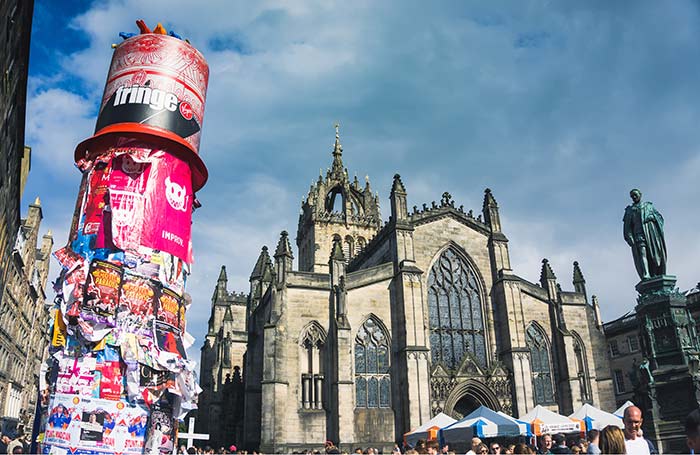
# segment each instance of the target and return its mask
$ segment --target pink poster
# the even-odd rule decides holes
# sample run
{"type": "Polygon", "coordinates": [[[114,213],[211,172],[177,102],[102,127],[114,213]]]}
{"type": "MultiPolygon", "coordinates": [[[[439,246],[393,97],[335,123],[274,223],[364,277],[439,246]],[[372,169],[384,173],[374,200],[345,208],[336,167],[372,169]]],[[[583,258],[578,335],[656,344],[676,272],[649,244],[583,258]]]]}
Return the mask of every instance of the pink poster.
{"type": "Polygon", "coordinates": [[[143,219],[142,245],[158,250],[164,251],[180,258],[186,262],[191,264],[191,256],[189,247],[191,231],[191,219],[193,198],[191,174],[189,166],[184,161],[164,152],[152,162],[145,195],[145,207],[143,219]]]}
{"type": "Polygon", "coordinates": [[[141,243],[142,227],[144,223],[143,217],[144,207],[144,193],[146,189],[150,170],[150,164],[139,160],[144,153],[136,153],[141,149],[136,149],[134,153],[124,153],[114,157],[112,163],[112,168],[109,178],[109,194],[111,211],[108,216],[111,221],[111,236],[106,232],[102,236],[98,231],[98,239],[97,246],[108,246],[112,243],[118,248],[124,250],[137,250],[141,243]]]}

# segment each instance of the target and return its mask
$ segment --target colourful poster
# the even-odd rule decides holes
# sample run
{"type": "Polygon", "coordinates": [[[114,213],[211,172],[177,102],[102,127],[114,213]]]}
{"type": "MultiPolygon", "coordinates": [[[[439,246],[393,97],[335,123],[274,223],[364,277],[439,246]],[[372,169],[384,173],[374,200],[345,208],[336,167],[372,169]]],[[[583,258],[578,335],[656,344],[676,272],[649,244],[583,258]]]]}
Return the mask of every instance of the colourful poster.
{"type": "Polygon", "coordinates": [[[177,429],[175,425],[175,420],[172,415],[173,411],[172,407],[166,400],[162,400],[152,406],[148,429],[148,435],[146,439],[146,447],[150,453],[171,454],[173,450],[177,429]]]}
{"type": "Polygon", "coordinates": [[[187,163],[165,152],[161,152],[159,156],[153,158],[147,185],[142,236],[142,245],[173,254],[186,262],[191,264],[191,257],[189,247],[191,231],[191,221],[193,198],[191,172],[187,163]]]}
{"type": "Polygon", "coordinates": [[[145,224],[144,213],[144,207],[145,199],[143,195],[127,191],[114,190],[110,190],[110,204],[111,236],[105,235],[118,248],[124,250],[137,250],[142,241],[142,229],[145,224]]]}
{"type": "Polygon", "coordinates": [[[86,282],[84,299],[81,307],[83,319],[88,320],[96,320],[96,322],[107,322],[113,324],[116,314],[122,280],[123,271],[122,267],[107,261],[93,260],[90,267],[86,282]]]}
{"type": "Polygon", "coordinates": [[[175,292],[167,288],[162,288],[157,303],[157,307],[156,320],[163,322],[175,327],[179,327],[179,309],[182,304],[182,298],[175,292]]]}
{"type": "Polygon", "coordinates": [[[89,187],[85,205],[85,217],[83,229],[83,234],[87,235],[92,234],[96,234],[102,221],[103,211],[108,201],[108,189],[110,174],[110,167],[109,162],[98,161],[90,173],[89,180],[89,187]]]}
{"type": "Polygon", "coordinates": [[[157,298],[159,293],[157,284],[147,278],[125,272],[122,284],[119,307],[119,323],[123,330],[128,332],[152,337],[152,322],[157,298]]]}
{"type": "Polygon", "coordinates": [[[119,356],[119,352],[116,348],[106,345],[102,351],[98,352],[97,357],[97,369],[100,373],[99,392],[99,398],[116,401],[120,399],[122,394],[123,378],[120,360],[119,356]]]}
{"type": "Polygon", "coordinates": [[[130,153],[123,153],[113,158],[112,163],[112,169],[109,184],[110,191],[115,190],[126,191],[141,194],[145,191],[150,169],[150,163],[139,161],[139,157],[130,153]]]}
{"type": "Polygon", "coordinates": [[[73,454],[103,454],[110,453],[141,454],[143,451],[148,412],[139,407],[132,407],[121,401],[115,401],[85,398],[64,394],[56,394],[52,400],[44,438],[43,453],[61,452],[57,449],[66,449],[73,454]]]}
{"type": "Polygon", "coordinates": [[[99,387],[99,383],[95,380],[96,362],[96,358],[91,356],[75,357],[75,358],[66,356],[59,359],[59,369],[56,384],[56,392],[61,393],[79,395],[85,397],[93,396],[93,387],[99,387]]]}
{"type": "Polygon", "coordinates": [[[156,321],[155,331],[156,337],[156,341],[159,351],[174,354],[182,358],[186,358],[186,353],[179,330],[173,326],[160,321],[156,321]]]}

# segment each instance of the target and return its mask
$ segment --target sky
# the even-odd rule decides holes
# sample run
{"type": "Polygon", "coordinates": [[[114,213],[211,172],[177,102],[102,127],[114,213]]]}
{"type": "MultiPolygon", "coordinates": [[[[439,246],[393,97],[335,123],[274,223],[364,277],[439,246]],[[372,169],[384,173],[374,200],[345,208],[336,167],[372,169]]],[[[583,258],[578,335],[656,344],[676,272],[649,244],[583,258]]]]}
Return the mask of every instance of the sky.
{"type": "MultiPolygon", "coordinates": [[[[622,238],[622,216],[632,188],[638,187],[665,217],[668,273],[677,275],[679,288],[686,291],[700,281],[698,239],[700,187],[700,13],[697,2],[440,1],[259,1],[255,2],[142,0],[66,1],[35,0],[25,141],[32,149],[32,166],[22,206],[24,212],[37,195],[41,198],[44,216],[42,230],[52,229],[57,247],[65,245],[80,178],[72,158],[75,145],[92,134],[112,52],[120,31],[137,32],[135,20],[144,19],[152,28],[159,22],[190,40],[210,62],[210,76],[200,153],[209,168],[209,183],[196,195],[203,205],[193,216],[194,263],[187,287],[194,303],[188,314],[188,329],[197,340],[189,353],[197,360],[207,328],[211,298],[221,265],[228,267],[229,291],[248,291],[248,277],[263,244],[274,248],[283,229],[295,237],[301,200],[320,171],[330,166],[335,123],[339,121],[344,162],[351,175],[368,176],[379,195],[383,218],[388,219],[392,175],[400,173],[407,190],[409,207],[439,200],[444,190],[452,193],[456,204],[480,213],[484,189],[490,187],[497,200],[515,274],[537,283],[543,258],[548,258],[564,290],[572,290],[572,262],[580,262],[589,295],[597,295],[604,321],[612,320],[634,308],[638,281],[629,248],[622,238]]],[[[51,280],[59,273],[53,260],[51,280]]]]}

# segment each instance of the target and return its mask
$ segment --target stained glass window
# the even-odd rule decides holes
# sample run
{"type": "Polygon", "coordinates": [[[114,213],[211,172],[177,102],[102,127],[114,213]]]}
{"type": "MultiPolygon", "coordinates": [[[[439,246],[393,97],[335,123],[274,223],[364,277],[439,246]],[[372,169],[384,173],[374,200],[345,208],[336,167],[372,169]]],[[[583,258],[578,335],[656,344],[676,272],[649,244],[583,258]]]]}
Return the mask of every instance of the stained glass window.
{"type": "Polygon", "coordinates": [[[482,312],[482,301],[475,272],[463,258],[452,248],[448,248],[433,266],[429,275],[428,294],[431,356],[433,363],[441,363],[451,370],[457,369],[466,355],[472,356],[475,361],[484,366],[486,362],[486,350],[485,335],[482,312]]]}
{"type": "Polygon", "coordinates": [[[371,408],[382,407],[390,407],[390,349],[387,337],[382,328],[374,318],[370,317],[359,329],[355,341],[355,372],[356,394],[356,407],[367,407],[371,408]]]}
{"type": "Polygon", "coordinates": [[[535,405],[540,404],[552,404],[555,402],[552,382],[552,375],[550,365],[549,350],[545,334],[539,329],[535,325],[531,324],[527,329],[526,334],[526,344],[530,352],[531,362],[531,370],[533,381],[533,388],[535,401],[535,405]]]}

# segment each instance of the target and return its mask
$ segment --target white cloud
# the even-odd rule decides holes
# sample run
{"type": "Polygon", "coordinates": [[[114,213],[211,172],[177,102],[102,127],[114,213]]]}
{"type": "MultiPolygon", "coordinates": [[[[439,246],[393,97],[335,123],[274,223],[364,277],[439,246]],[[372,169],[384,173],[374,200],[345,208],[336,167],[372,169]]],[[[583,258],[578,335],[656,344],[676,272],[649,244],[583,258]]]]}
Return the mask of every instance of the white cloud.
{"type": "Polygon", "coordinates": [[[564,288],[570,288],[571,262],[580,261],[590,294],[598,294],[605,319],[612,319],[633,307],[636,278],[627,246],[621,241],[621,218],[630,187],[640,186],[666,217],[670,272],[679,274],[679,286],[686,289],[698,281],[696,262],[700,248],[695,227],[700,223],[694,201],[698,201],[700,93],[696,90],[700,73],[700,26],[691,2],[628,4],[511,3],[506,10],[490,3],[358,2],[190,2],[121,0],[96,4],[70,24],[89,38],[89,46],[61,59],[64,78],[34,78],[28,113],[28,136],[36,156],[27,192],[41,194],[48,222],[67,227],[79,176],[71,167],[73,147],[91,133],[111,54],[110,45],[121,31],[136,31],[133,20],[142,17],[152,27],[159,19],[189,39],[208,57],[211,73],[201,152],[210,169],[210,180],[199,196],[205,206],[194,215],[195,267],[188,286],[195,303],[190,326],[199,343],[206,330],[209,301],[221,264],[227,264],[231,289],[247,290],[247,278],[263,243],[273,249],[283,228],[295,236],[299,201],[318,171],[331,163],[332,124],[339,120],[349,174],[369,175],[387,218],[391,177],[398,171],[404,178],[411,206],[438,200],[448,190],[458,204],[479,212],[484,187],[492,188],[499,204],[516,274],[536,282],[543,257],[548,257],[564,288]],[[63,84],[72,78],[79,82],[69,92],[63,84]]]}

